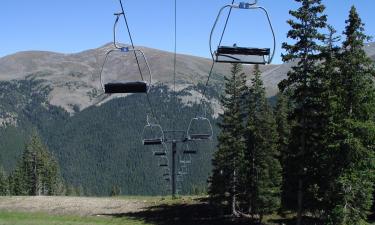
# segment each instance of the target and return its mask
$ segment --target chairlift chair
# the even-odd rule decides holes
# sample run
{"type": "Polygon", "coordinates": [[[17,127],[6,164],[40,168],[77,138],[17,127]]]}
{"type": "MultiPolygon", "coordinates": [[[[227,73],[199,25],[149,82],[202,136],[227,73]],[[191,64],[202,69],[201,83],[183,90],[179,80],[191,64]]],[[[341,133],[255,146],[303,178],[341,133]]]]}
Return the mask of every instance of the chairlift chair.
{"type": "Polygon", "coordinates": [[[166,167],[163,173],[163,177],[168,177],[169,176],[170,178],[171,172],[170,174],[170,170],[167,166],[167,169],[166,167]]]}
{"type": "Polygon", "coordinates": [[[198,148],[197,143],[196,141],[189,141],[191,142],[187,143],[186,147],[183,151],[182,153],[185,155],[187,155],[191,156],[193,154],[197,154],[198,150],[197,152],[198,148]],[[192,146],[193,144],[193,148],[192,146]]]}
{"type": "MultiPolygon", "coordinates": [[[[196,150],[191,148],[190,145],[190,143],[186,143],[185,148],[180,156],[180,161],[179,159],[180,163],[185,164],[190,164],[192,163],[192,159],[191,155],[194,154],[196,154],[196,150]]],[[[194,144],[196,144],[195,141],[194,144]]]]}
{"type": "Polygon", "coordinates": [[[153,153],[155,157],[156,156],[165,156],[168,154],[164,151],[158,151],[160,152],[155,152],[153,153]]]}
{"type": "Polygon", "coordinates": [[[129,93],[146,93],[149,91],[152,80],[152,75],[150,67],[146,57],[142,50],[129,47],[119,46],[116,41],[116,27],[119,21],[120,16],[124,13],[115,13],[116,18],[115,23],[113,27],[113,44],[114,48],[110,50],[106,53],[105,57],[100,73],[100,80],[102,88],[106,94],[129,93]],[[105,82],[103,79],[104,74],[108,75],[111,68],[107,68],[111,61],[108,59],[112,57],[115,59],[119,57],[124,57],[127,59],[135,58],[140,78],[139,80],[123,81],[105,82]],[[140,58],[145,63],[147,70],[147,81],[142,71],[140,64],[140,58]]]}
{"type": "Polygon", "coordinates": [[[181,155],[180,156],[180,163],[185,164],[191,164],[192,160],[191,154],[183,154],[181,155]]]}
{"type": "Polygon", "coordinates": [[[213,131],[211,123],[206,117],[194,117],[196,118],[192,118],[189,124],[187,131],[187,136],[188,140],[198,141],[201,140],[211,140],[213,135],[213,131]]]}
{"type": "Polygon", "coordinates": [[[179,172],[181,175],[187,175],[188,173],[188,167],[184,164],[185,165],[181,165],[179,172]]]}
{"type": "Polygon", "coordinates": [[[159,167],[169,167],[169,162],[168,157],[164,156],[160,156],[158,161],[159,163],[158,162],[159,167]]]}
{"type": "MultiPolygon", "coordinates": [[[[215,62],[224,63],[230,63],[253,64],[270,64],[274,56],[276,48],[276,40],[274,30],[267,10],[262,7],[257,5],[257,0],[253,3],[245,2],[241,2],[238,4],[231,4],[223,6],[220,10],[211,31],[209,44],[210,50],[212,57],[215,62]],[[235,44],[232,46],[220,46],[221,44],[220,42],[216,51],[213,51],[212,43],[214,31],[216,30],[218,22],[222,15],[223,11],[228,8],[231,10],[233,9],[252,10],[259,10],[263,11],[267,19],[272,34],[273,40],[273,49],[267,48],[241,47],[235,44]]],[[[224,36],[226,29],[227,23],[222,32],[222,36],[224,36]]],[[[229,20],[230,13],[228,17],[229,20]]]]}
{"type": "Polygon", "coordinates": [[[149,118],[147,115],[147,123],[144,128],[142,132],[143,140],[143,145],[159,145],[163,144],[164,137],[164,133],[162,127],[158,124],[156,124],[150,123],[149,118]]]}

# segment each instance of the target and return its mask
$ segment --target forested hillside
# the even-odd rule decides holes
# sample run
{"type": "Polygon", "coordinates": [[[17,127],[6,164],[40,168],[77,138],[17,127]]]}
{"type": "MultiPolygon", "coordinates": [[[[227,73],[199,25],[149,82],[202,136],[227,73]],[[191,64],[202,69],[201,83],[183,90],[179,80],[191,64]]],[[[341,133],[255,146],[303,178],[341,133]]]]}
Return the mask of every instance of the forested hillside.
{"type": "MultiPolygon", "coordinates": [[[[101,63],[94,58],[106,47],[66,56],[53,54],[43,60],[35,60],[35,54],[21,53],[0,59],[1,72],[0,94],[0,162],[7,172],[13,170],[31,131],[36,128],[44,141],[59,161],[62,174],[67,183],[84,189],[87,194],[96,195],[108,195],[113,186],[120,186],[122,194],[158,194],[165,193],[165,182],[161,182],[162,171],[158,169],[152,150],[141,145],[141,134],[146,121],[146,116],[150,112],[144,95],[135,95],[107,100],[102,105],[91,105],[102,99],[89,75],[95,73],[94,68],[101,63]],[[64,108],[57,106],[55,98],[70,106],[64,108]],[[89,103],[84,103],[86,97],[91,99],[89,103]],[[92,90],[86,93],[88,87],[92,90]],[[23,75],[29,71],[28,75],[23,75]]],[[[198,96],[197,90],[201,89],[206,68],[208,64],[206,59],[194,58],[187,56],[179,56],[180,63],[185,69],[178,69],[185,72],[178,74],[178,105],[173,105],[171,88],[167,82],[153,88],[150,94],[152,102],[158,110],[157,115],[162,116],[161,123],[165,129],[172,129],[172,121],[176,121],[176,128],[185,129],[190,119],[196,112],[198,96]],[[188,70],[193,64],[197,67],[188,70]]],[[[211,170],[211,157],[216,148],[216,141],[200,145],[199,155],[193,156],[193,163],[182,188],[186,194],[193,189],[205,189],[207,179],[211,170]]],[[[227,68],[219,67],[210,86],[209,92],[212,109],[211,114],[216,118],[210,118],[216,132],[217,116],[220,111],[218,99],[223,90],[223,75],[229,75],[227,68]]],[[[267,93],[273,93],[277,83],[286,76],[291,64],[260,67],[267,93]]],[[[160,76],[157,80],[166,81],[170,78],[170,63],[165,59],[171,56],[164,52],[148,49],[151,54],[151,62],[154,72],[160,76]],[[157,63],[164,63],[169,69],[162,67],[157,63]]],[[[365,46],[368,55],[374,57],[374,43],[365,46]]],[[[245,67],[248,81],[251,77],[251,68],[245,67]]],[[[271,102],[275,104],[276,98],[271,96],[271,102]]],[[[40,52],[37,57],[48,53],[40,52]]]]}
{"type": "MultiPolygon", "coordinates": [[[[117,185],[121,188],[121,194],[161,194],[166,193],[165,181],[162,180],[162,170],[158,168],[157,160],[152,154],[152,149],[143,146],[141,141],[143,128],[146,123],[146,115],[150,112],[145,95],[133,95],[126,97],[114,99],[99,106],[92,106],[71,116],[63,109],[49,104],[47,99],[49,88],[40,88],[40,81],[26,80],[22,81],[1,82],[0,87],[4,93],[1,97],[1,109],[8,117],[8,122],[1,128],[0,151],[1,164],[9,171],[14,168],[17,159],[23,151],[25,141],[33,128],[37,128],[43,139],[58,160],[61,167],[62,174],[66,182],[77,187],[82,186],[87,195],[108,195],[112,186],[117,185]]],[[[170,120],[164,118],[173,118],[178,129],[186,129],[191,117],[197,112],[197,104],[190,107],[180,101],[175,105],[171,98],[171,94],[166,86],[160,86],[150,91],[151,101],[158,109],[157,114],[162,116],[162,127],[171,128],[170,120]]],[[[193,159],[191,169],[184,182],[183,189],[187,194],[194,189],[204,189],[211,166],[211,157],[215,143],[201,143],[199,147],[199,152],[193,159]]],[[[179,95],[188,96],[190,90],[183,90],[179,95]]],[[[214,90],[210,90],[211,95],[217,95],[214,90]]],[[[186,146],[180,145],[178,149],[182,149],[186,146]]],[[[215,119],[210,118],[214,125],[215,119]]]]}

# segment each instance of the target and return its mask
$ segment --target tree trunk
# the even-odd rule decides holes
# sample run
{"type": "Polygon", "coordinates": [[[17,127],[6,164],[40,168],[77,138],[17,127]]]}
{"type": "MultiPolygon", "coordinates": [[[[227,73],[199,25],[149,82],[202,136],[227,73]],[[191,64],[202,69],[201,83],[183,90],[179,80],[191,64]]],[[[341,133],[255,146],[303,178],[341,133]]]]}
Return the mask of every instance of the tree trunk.
{"type": "Polygon", "coordinates": [[[298,203],[297,220],[297,225],[301,225],[302,220],[303,204],[303,193],[302,189],[303,187],[303,183],[301,178],[299,178],[298,185],[298,203]]]}

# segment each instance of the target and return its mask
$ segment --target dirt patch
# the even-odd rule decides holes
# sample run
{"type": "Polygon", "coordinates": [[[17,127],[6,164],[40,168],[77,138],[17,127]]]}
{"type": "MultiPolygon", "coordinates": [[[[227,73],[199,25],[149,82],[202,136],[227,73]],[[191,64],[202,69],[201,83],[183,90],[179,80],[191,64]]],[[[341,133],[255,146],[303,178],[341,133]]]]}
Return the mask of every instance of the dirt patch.
{"type": "Polygon", "coordinates": [[[42,212],[57,215],[74,215],[83,216],[102,215],[115,214],[134,213],[143,211],[152,204],[146,200],[130,200],[110,198],[95,198],[73,197],[55,197],[37,196],[35,197],[0,197],[0,211],[33,212],[42,212]]]}

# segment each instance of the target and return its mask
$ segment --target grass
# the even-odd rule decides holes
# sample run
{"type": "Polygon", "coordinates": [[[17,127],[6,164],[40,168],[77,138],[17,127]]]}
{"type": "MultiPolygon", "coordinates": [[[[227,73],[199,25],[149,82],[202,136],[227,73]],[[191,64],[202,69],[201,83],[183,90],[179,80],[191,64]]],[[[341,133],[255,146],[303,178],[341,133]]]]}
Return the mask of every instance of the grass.
{"type": "MultiPolygon", "coordinates": [[[[0,211],[0,225],[121,225],[198,225],[245,225],[253,224],[247,219],[236,219],[226,216],[219,216],[218,212],[208,205],[204,196],[185,196],[174,199],[170,197],[129,196],[120,196],[113,199],[119,199],[140,201],[144,201],[148,203],[145,211],[115,214],[105,214],[97,216],[90,216],[84,217],[64,215],[52,215],[44,213],[28,213],[16,212],[0,211]]],[[[284,219],[277,215],[269,215],[264,218],[266,222],[264,225],[281,225],[279,224],[291,225],[295,224],[294,214],[287,214],[284,219]]],[[[304,218],[308,225],[319,224],[308,218],[304,218]]],[[[375,215],[370,218],[370,224],[375,225],[374,221],[375,215]]]]}
{"type": "Polygon", "coordinates": [[[68,216],[64,216],[50,215],[42,213],[30,213],[10,212],[6,212],[2,211],[0,214],[0,225],[150,225],[141,220],[133,219],[124,217],[120,218],[97,216],[89,217],[68,216]]]}

